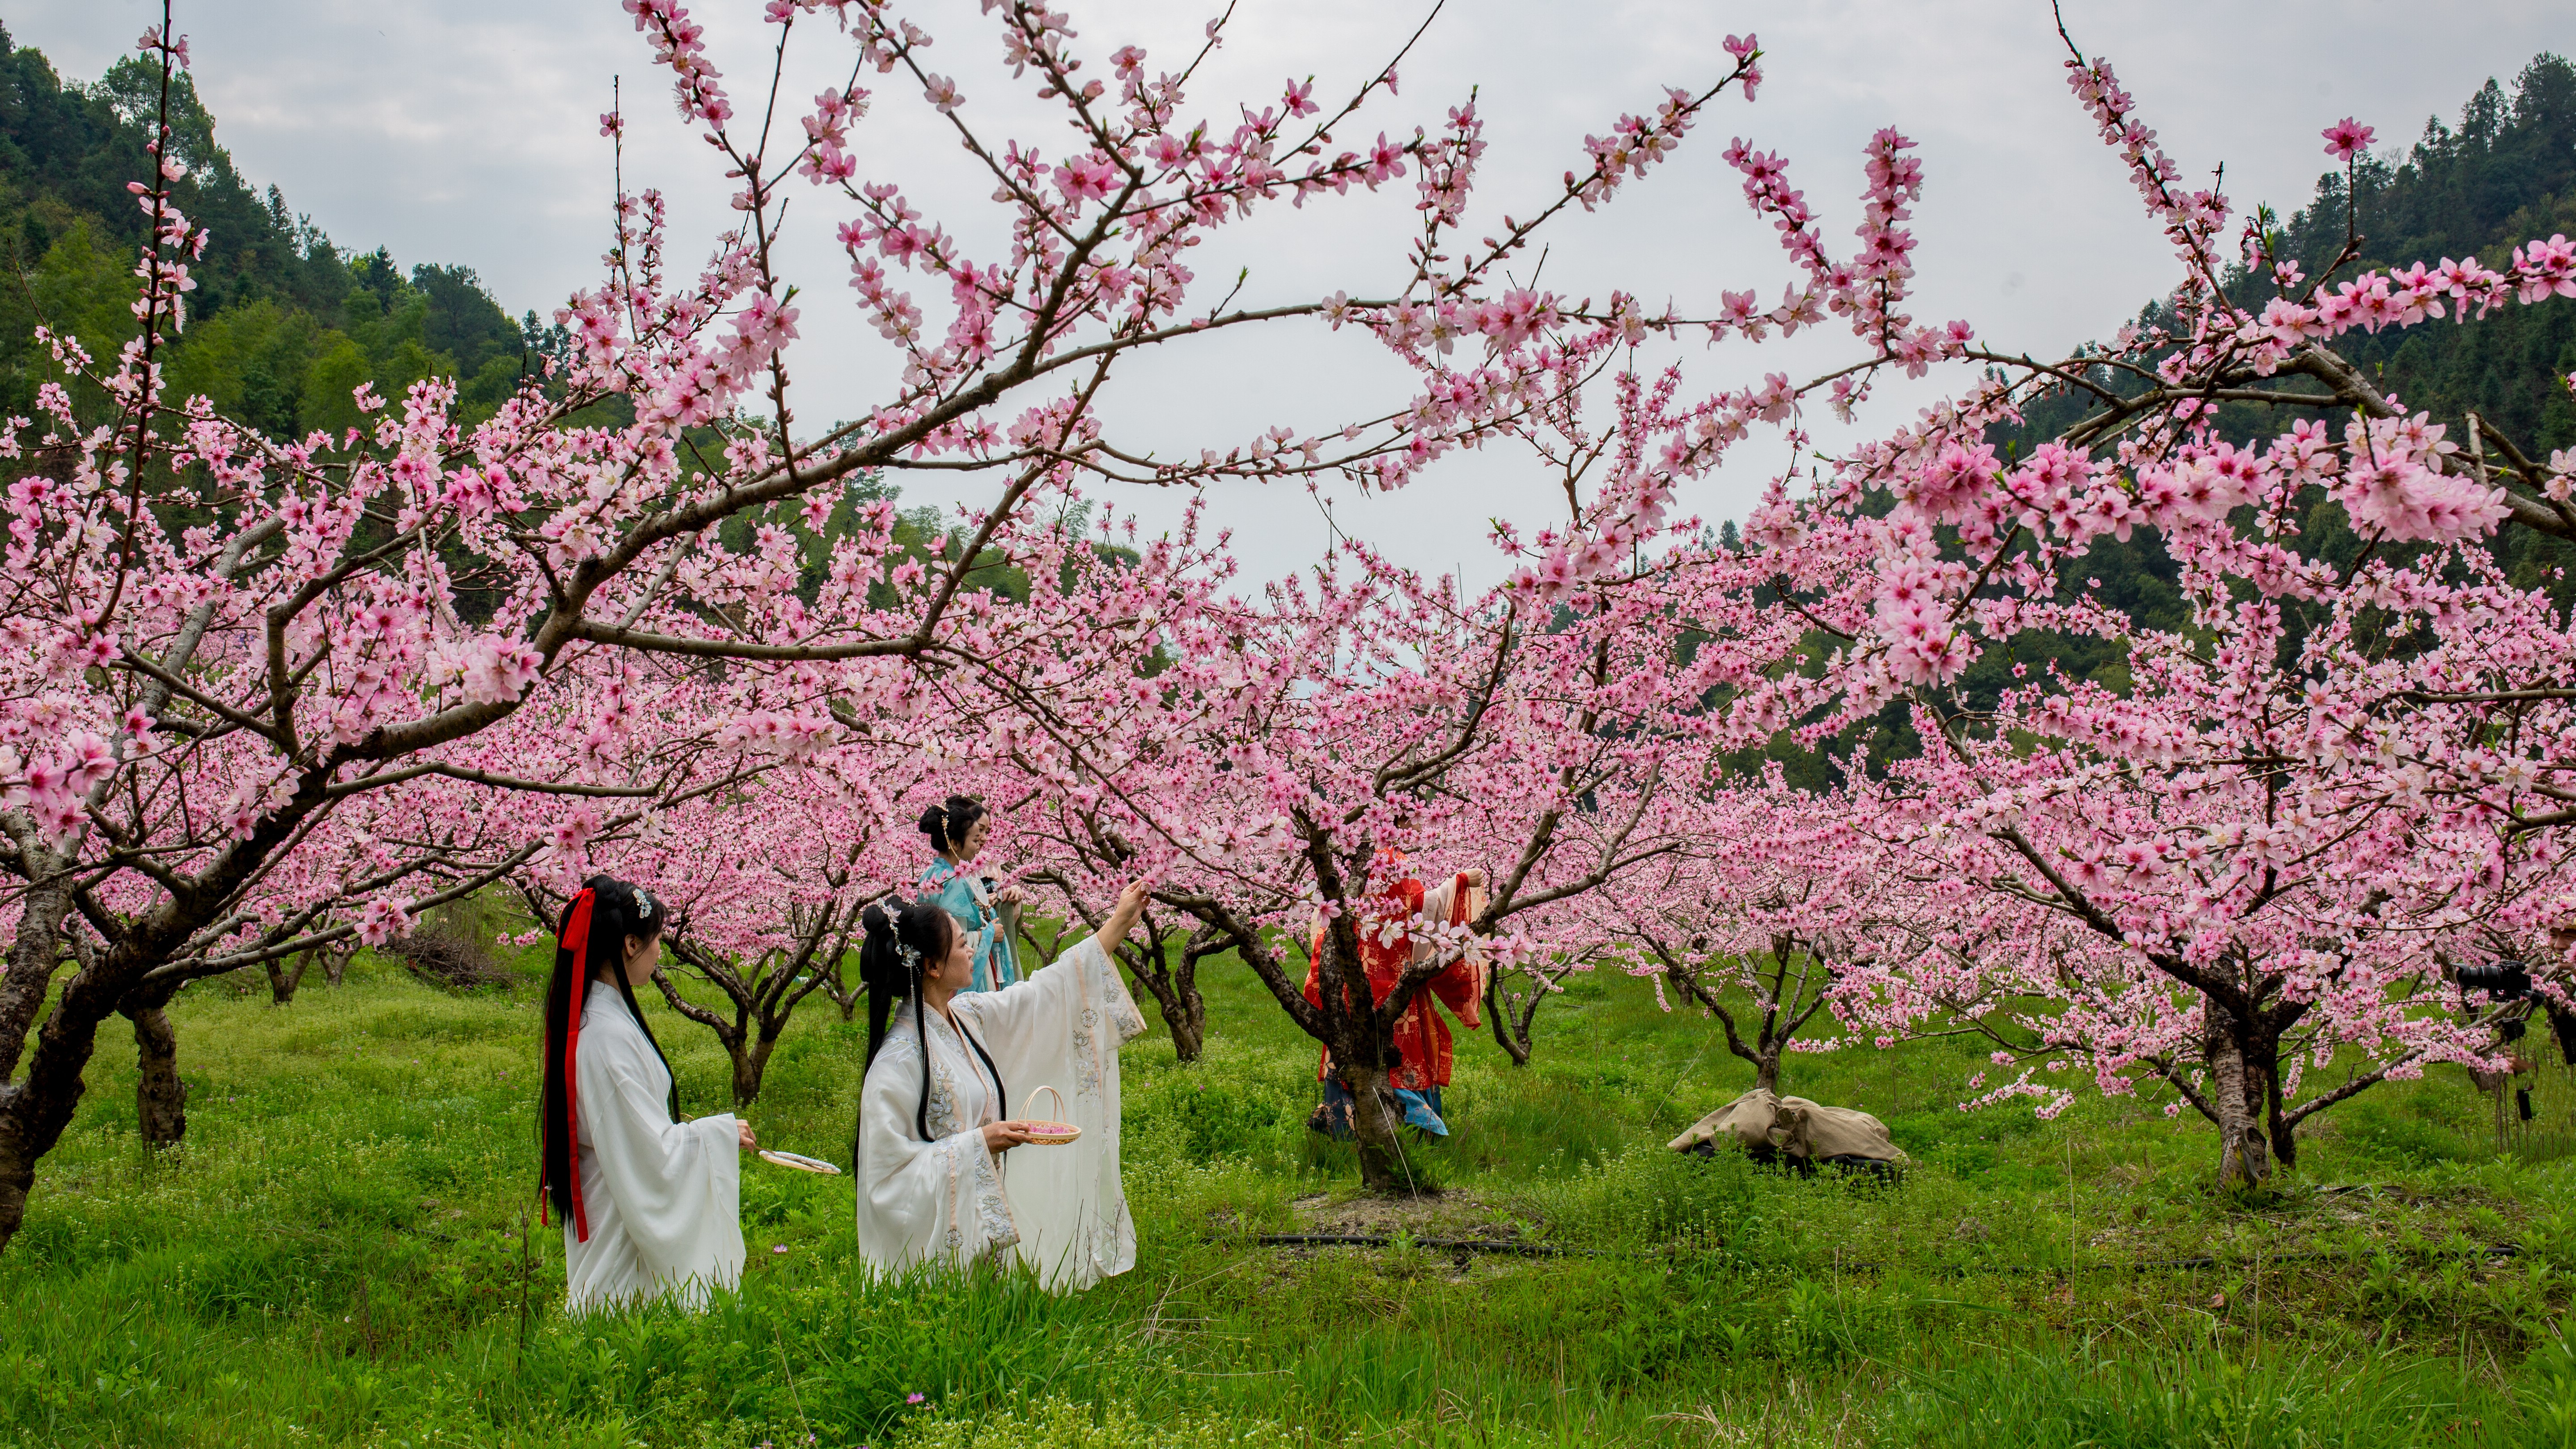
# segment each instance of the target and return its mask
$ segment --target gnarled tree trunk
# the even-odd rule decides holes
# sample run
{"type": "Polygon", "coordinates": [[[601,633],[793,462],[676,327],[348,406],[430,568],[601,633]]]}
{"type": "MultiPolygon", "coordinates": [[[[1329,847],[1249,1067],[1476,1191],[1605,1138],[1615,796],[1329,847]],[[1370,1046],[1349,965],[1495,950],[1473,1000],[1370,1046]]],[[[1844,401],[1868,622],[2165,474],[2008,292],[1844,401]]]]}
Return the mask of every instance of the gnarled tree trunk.
{"type": "Polygon", "coordinates": [[[2258,1086],[2262,1094],[2259,1100],[2272,1158],[2284,1170],[2296,1167],[2297,1145],[2294,1118],[2284,1114],[2282,1078],[2277,1037],[2266,1036],[2250,1043],[2245,1048],[2250,1084],[2258,1086]]]}
{"type": "Polygon", "coordinates": [[[765,1069],[775,1047],[779,1023],[775,1026],[764,1023],[759,1031],[747,1041],[726,1043],[732,1065],[731,1083],[733,1104],[737,1109],[746,1108],[756,1100],[765,1074],[765,1069]]]}
{"type": "Polygon", "coordinates": [[[1533,1027],[1536,1013],[1558,986],[1582,962],[1569,958],[1552,969],[1544,967],[1511,968],[1515,974],[1529,977],[1529,991],[1517,994],[1504,984],[1506,968],[1496,964],[1487,971],[1484,999],[1492,1036],[1515,1066],[1527,1066],[1534,1052],[1533,1027]]]}
{"type": "MultiPolygon", "coordinates": [[[[673,1009],[710,1030],[728,1053],[732,1104],[737,1110],[750,1106],[758,1096],[769,1059],[795,1008],[809,993],[829,987],[839,1000],[839,972],[817,964],[826,958],[837,962],[846,954],[851,934],[857,929],[864,902],[853,900],[846,908],[829,899],[817,905],[790,903],[787,914],[794,950],[772,950],[746,968],[739,960],[674,932],[664,938],[671,955],[725,994],[732,1009],[731,1018],[687,1000],[678,990],[667,967],[654,973],[654,982],[673,1009]]],[[[853,993],[844,1019],[860,993],[853,993]]]]}
{"type": "Polygon", "coordinates": [[[1676,946],[1645,930],[1639,937],[1663,965],[1667,981],[1711,1014],[1721,1026],[1730,1052],[1755,1068],[1754,1089],[1776,1093],[1786,1046],[1823,1007],[1838,970],[1818,943],[1787,932],[1772,935],[1767,966],[1756,958],[1742,963],[1743,978],[1761,1011],[1749,1044],[1722,998],[1720,984],[1708,978],[1707,942],[1701,938],[1676,946]]]}
{"type": "Polygon", "coordinates": [[[1537,992],[1533,992],[1525,1012],[1517,1012],[1502,984],[1502,972],[1498,969],[1487,975],[1484,999],[1488,1022],[1493,1038],[1514,1066],[1526,1067],[1533,1052],[1529,1034],[1529,1023],[1535,1012],[1537,992]]]}
{"type": "Polygon", "coordinates": [[[138,1054],[137,1106],[139,1134],[147,1144],[156,1148],[174,1146],[182,1142],[186,1128],[185,1088],[176,1068],[177,1035],[166,1013],[169,991],[130,993],[119,1009],[132,1023],[138,1054]]]}
{"type": "MultiPolygon", "coordinates": [[[[1204,1050],[1206,1009],[1194,975],[1200,960],[1233,947],[1232,938],[1203,920],[1184,941],[1175,961],[1167,930],[1148,906],[1130,939],[1109,948],[1111,956],[1154,1001],[1172,1039],[1178,1061],[1196,1062],[1204,1050]]],[[[1035,871],[1025,877],[1029,882],[1054,886],[1085,926],[1097,933],[1107,915],[1082,898],[1071,879],[1054,871],[1035,871]]],[[[1063,938],[1071,929],[1069,922],[1058,921],[1052,942],[1039,942],[1032,922],[1015,910],[1012,917],[1020,939],[1029,945],[1033,959],[1051,960],[1060,954],[1063,938]]]]}
{"type": "MultiPolygon", "coordinates": [[[[21,921],[10,951],[9,970],[0,976],[0,1246],[5,1246],[22,1223],[38,1160],[52,1145],[70,1111],[70,1103],[50,1104],[31,1092],[34,1085],[17,1075],[28,1036],[44,1004],[64,947],[63,924],[72,904],[69,874],[44,874],[40,856],[37,880],[22,897],[21,921]]],[[[77,1101],[82,1086],[76,1072],[67,1086],[72,1103],[77,1101]]]]}
{"type": "Polygon", "coordinates": [[[866,999],[865,987],[848,968],[850,964],[845,959],[835,961],[826,974],[821,990],[835,1004],[841,1022],[846,1025],[853,1022],[856,1010],[866,999]]]}
{"type": "Polygon", "coordinates": [[[1175,962],[1167,940],[1148,910],[1143,922],[1144,945],[1122,944],[1113,952],[1134,978],[1151,995],[1172,1038],[1177,1059],[1185,1063],[1198,1061],[1204,1049],[1206,1008],[1195,979],[1196,966],[1204,957],[1226,950],[1227,942],[1212,928],[1202,925],[1186,939],[1175,962]]]}
{"type": "Polygon", "coordinates": [[[281,1007],[290,1003],[301,981],[314,960],[316,953],[315,949],[309,949],[292,958],[291,968],[287,959],[272,959],[263,963],[272,991],[272,1007],[281,1007]]]}
{"type": "Polygon", "coordinates": [[[2215,1002],[2211,1004],[2205,1051],[2211,1078],[2209,1095],[2221,1139],[2220,1181],[2224,1187],[2238,1191],[2261,1191],[2270,1185],[2272,1158],[2263,1110],[2265,1091],[2258,1066],[2250,1062],[2235,1024],[2215,1002]]]}
{"type": "Polygon", "coordinates": [[[1398,1130],[1402,1120],[1386,1064],[1374,1062],[1344,1066],[1338,1053],[1334,1064],[1353,1095],[1352,1128],[1364,1188],[1377,1192],[1417,1195],[1429,1186],[1418,1178],[1405,1158],[1398,1130]]]}

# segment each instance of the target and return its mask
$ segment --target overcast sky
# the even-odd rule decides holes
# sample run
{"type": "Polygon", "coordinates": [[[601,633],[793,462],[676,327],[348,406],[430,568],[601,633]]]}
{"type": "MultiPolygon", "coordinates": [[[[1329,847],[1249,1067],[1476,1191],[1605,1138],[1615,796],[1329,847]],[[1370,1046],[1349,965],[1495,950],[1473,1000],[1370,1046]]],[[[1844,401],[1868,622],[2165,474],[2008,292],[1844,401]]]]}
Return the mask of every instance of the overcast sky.
{"type": "MultiPolygon", "coordinates": [[[[2051,354],[2112,330],[2175,279],[2166,251],[2067,88],[2046,0],[1758,0],[1470,0],[1450,5],[1404,70],[1402,96],[1374,103],[1348,141],[1430,125],[1477,87],[1490,142],[1476,216],[1527,211],[1618,115],[1724,74],[1726,33],[1758,32],[1768,77],[1756,103],[1721,99],[1677,159],[1603,211],[1556,232],[1544,281],[1578,296],[1620,286],[1704,314],[1725,286],[1777,298],[1792,274],[1718,155],[1732,134],[1784,154],[1839,251],[1857,217],[1859,147],[1883,125],[1917,141],[1927,188],[1916,222],[1919,318],[1968,318],[1991,344],[2051,354]]],[[[672,194],[680,258],[696,258],[721,224],[725,182],[672,112],[665,82],[615,0],[444,0],[435,6],[350,0],[181,0],[197,83],[239,168],[351,248],[474,268],[506,309],[546,311],[598,276],[612,179],[596,120],[621,75],[632,122],[627,180],[672,194]]],[[[2349,113],[2401,145],[2492,75],[2507,83],[2535,53],[2576,42],[2566,0],[2448,0],[2436,26],[2422,3],[2065,0],[2077,42],[2112,59],[2165,144],[2197,182],[2223,162],[2232,198],[2296,207],[2326,166],[2318,130],[2349,113]]],[[[1167,455],[1231,443],[1274,421],[1312,428],[1385,407],[1403,375],[1369,345],[1301,323],[1172,351],[1126,371],[1108,405],[1123,434],[1167,455]]],[[[1284,76],[1316,76],[1319,99],[1357,83],[1399,45],[1426,7],[1386,0],[1242,0],[1225,51],[1194,87],[1187,113],[1230,122],[1236,101],[1267,104],[1284,76]]],[[[1202,251],[1203,280],[1248,268],[1247,303],[1383,293],[1401,282],[1413,195],[1406,184],[1379,196],[1274,211],[1202,251]]],[[[1447,460],[1395,500],[1341,500],[1341,518],[1413,563],[1489,581],[1497,570],[1482,527],[1495,514],[1543,518],[1542,484],[1513,459],[1492,453],[1447,460]]],[[[856,318],[829,235],[839,213],[818,194],[797,204],[788,265],[805,288],[798,412],[816,421],[862,413],[892,375],[881,343],[856,318]]],[[[975,252],[995,212],[906,88],[884,84],[878,110],[856,135],[862,174],[897,178],[975,252]]],[[[78,81],[97,77],[160,12],[159,0],[0,0],[9,33],[78,81]]],[[[1060,147],[1028,92],[995,65],[999,46],[972,0],[939,0],[918,9],[981,126],[1060,147]]],[[[1304,492],[1234,490],[1213,503],[1255,577],[1297,568],[1327,547],[1328,531],[1304,492]]],[[[1155,70],[1182,54],[1214,5],[1160,0],[1062,0],[1096,72],[1119,43],[1146,45],[1155,70]]],[[[1690,356],[1698,391],[1849,357],[1848,338],[1690,356]]],[[[731,90],[746,98],[769,63],[756,0],[698,5],[731,90]]],[[[1779,453],[1737,459],[1689,505],[1712,520],[1741,515],[1779,453]]],[[[816,25],[789,94],[809,97],[848,50],[816,25]]],[[[1881,429],[1908,417],[1921,392],[1874,415],[1881,429]]],[[[1168,519],[1173,499],[1118,500],[1168,519]]],[[[908,501],[944,496],[916,482],[908,501]]]]}

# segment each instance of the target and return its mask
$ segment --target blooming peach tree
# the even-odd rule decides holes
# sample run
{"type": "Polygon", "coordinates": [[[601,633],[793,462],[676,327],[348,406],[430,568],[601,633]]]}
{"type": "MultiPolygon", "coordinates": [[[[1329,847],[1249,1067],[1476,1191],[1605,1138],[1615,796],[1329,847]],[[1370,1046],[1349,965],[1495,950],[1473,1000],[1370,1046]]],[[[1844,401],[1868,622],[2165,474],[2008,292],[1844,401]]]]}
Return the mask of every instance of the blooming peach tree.
{"type": "MultiPolygon", "coordinates": [[[[1099,406],[1121,358],[1251,326],[1310,319],[1426,333],[1465,316],[1507,334],[1530,312],[1500,272],[1544,217],[1598,204],[1651,162],[1723,87],[1760,79],[1749,42],[1720,81],[1624,126],[1541,215],[1472,254],[1451,247],[1485,142],[1473,105],[1357,152],[1328,141],[1394,93],[1392,60],[1329,108],[1300,81],[1204,121],[1187,93],[1196,57],[1153,71],[1134,45],[1086,58],[1065,15],[1019,0],[986,8],[995,79],[1037,89],[1071,142],[1003,138],[980,125],[966,85],[924,66],[931,35],[893,4],[781,2],[765,12],[774,47],[822,46],[889,93],[841,85],[803,107],[777,91],[738,99],[696,21],[673,0],[635,0],[628,12],[732,190],[732,217],[693,272],[676,264],[663,200],[619,188],[605,278],[562,310],[573,350],[481,424],[459,422],[451,383],[424,381],[398,400],[359,394],[362,427],[274,439],[164,390],[157,355],[181,326],[205,234],[172,205],[167,114],[153,117],[156,173],[132,185],[152,227],[138,264],[137,335],[109,359],[48,333],[58,376],[0,442],[11,472],[0,688],[0,825],[10,966],[0,982],[0,1244],[21,1222],[38,1163],[69,1122],[100,1023],[129,1005],[153,1017],[153,973],[289,947],[316,928],[386,934],[424,873],[461,885],[564,826],[563,795],[651,799],[729,774],[752,747],[811,738],[901,693],[864,665],[930,658],[991,614],[970,579],[1044,551],[1023,539],[1087,478],[1171,485],[1340,474],[1388,487],[1529,413],[1530,389],[1463,390],[1432,368],[1412,391],[1311,436],[1273,431],[1189,460],[1110,430],[1099,406]],[[1245,216],[1392,185],[1414,187],[1425,217],[1399,294],[1241,309],[1195,294],[1187,249],[1245,216]],[[654,749],[692,756],[686,770],[639,770],[621,752],[524,773],[488,732],[558,692],[558,719],[581,716],[594,652],[730,670],[723,707],[657,733],[654,749]],[[798,217],[827,211],[856,303],[892,349],[899,375],[878,396],[834,396],[817,411],[845,424],[804,427],[794,366],[801,313],[826,291],[798,288],[779,263],[791,199],[798,217]],[[959,138],[953,159],[992,200],[1000,250],[981,256],[960,240],[980,227],[923,217],[899,184],[863,175],[857,137],[872,107],[919,101],[959,138]],[[330,826],[352,801],[436,779],[481,788],[502,839],[408,845],[379,861],[383,834],[330,826]],[[898,546],[891,504],[852,495],[854,481],[914,470],[992,479],[949,547],[918,558],[898,546]]],[[[188,61],[166,9],[140,48],[167,83],[188,61]]]]}
{"type": "MultiPolygon", "coordinates": [[[[2474,321],[2497,308],[2576,296],[2576,247],[2559,237],[2523,243],[2501,270],[2455,259],[2342,277],[2364,244],[2356,234],[2324,275],[2306,278],[2257,220],[2227,267],[2228,199],[2186,186],[2104,61],[2075,55],[2068,79],[2174,246],[2184,274],[2155,325],[2125,330],[2114,345],[2048,364],[1967,344],[1956,355],[1985,369],[1969,392],[1819,473],[1781,477],[1747,532],[1761,588],[1811,621],[1824,667],[1787,673],[1750,661],[1731,678],[1730,713],[1814,744],[1903,710],[1923,753],[1896,766],[1870,832],[1911,855],[1891,877],[1945,886],[1951,905],[1916,922],[1922,949],[1881,963],[1883,1026],[1936,1009],[1969,1023],[2017,995],[2049,1002],[1998,1041],[1999,1062],[2072,1055],[2111,1093],[2158,1079],[2220,1128],[2223,1178],[2254,1186],[2295,1155],[2298,1122],[2378,1081],[2445,1060],[2481,1064],[2497,1046],[2489,1017],[2446,983],[2462,962],[2542,954],[2544,928],[2570,911],[2566,826],[2576,821],[2569,621],[2544,591],[2511,584],[2487,543],[2503,527],[2576,538],[2565,456],[2549,460],[2472,414],[2455,430],[2388,397],[2333,347],[2348,331],[2474,321]],[[2101,595],[2080,564],[2098,540],[2151,532],[2174,562],[2191,616],[2181,628],[2151,629],[2101,595]],[[1972,689],[1970,666],[2038,631],[2099,638],[2125,652],[2130,684],[2116,689],[2015,663],[2001,689],[1972,689]],[[2092,406],[2025,456],[2000,456],[1990,436],[2041,397],[2072,393],[2092,406]],[[2318,508],[2338,509],[2364,546],[2340,563],[2307,538],[2318,508]],[[2230,434],[2220,408],[2259,402],[2293,417],[2269,438],[2230,434]],[[2256,309],[2232,300],[2258,276],[2277,293],[2256,309]]],[[[2065,1101],[2063,1090],[2024,1073],[1987,1094],[2065,1101]]],[[[2369,136],[2350,121],[2327,130],[2328,151],[2349,162],[2369,136]]],[[[1706,609],[1742,608],[1730,560],[1706,609]]]]}

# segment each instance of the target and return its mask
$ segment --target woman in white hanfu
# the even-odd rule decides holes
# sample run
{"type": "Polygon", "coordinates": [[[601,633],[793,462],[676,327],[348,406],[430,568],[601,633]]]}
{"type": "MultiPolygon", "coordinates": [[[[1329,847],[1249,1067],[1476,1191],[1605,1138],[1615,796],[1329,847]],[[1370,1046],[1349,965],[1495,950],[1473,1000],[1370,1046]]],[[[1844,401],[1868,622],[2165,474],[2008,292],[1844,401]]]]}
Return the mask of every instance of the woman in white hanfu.
{"type": "Polygon", "coordinates": [[[855,1139],[857,1240],[862,1258],[883,1273],[927,1263],[962,1266],[1019,1260],[1053,1291],[1077,1290],[1134,1265],[1134,1233],[1119,1174],[1119,1047],[1145,1026],[1104,946],[1122,941],[1141,913],[1146,888],[1131,884],[1102,928],[1043,969],[998,991],[973,992],[972,939],[935,900],[866,911],[862,971],[870,997],[870,1051],[855,1139]],[[1009,1116],[1015,1106],[1069,1119],[1082,1135],[1071,1144],[1031,1146],[1027,1123],[1009,1116]],[[1063,1102],[1029,1099],[1041,1086],[1056,1086],[1063,1102]]]}
{"type": "Polygon", "coordinates": [[[563,1219],[568,1311],[675,1296],[689,1307],[702,1306],[709,1289],[737,1282],[745,1257],[738,1219],[739,1153],[756,1148],[752,1129],[728,1113],[680,1121],[672,1073],[636,1002],[632,986],[657,970],[666,910],[647,890],[601,875],[588,881],[565,912],[546,1006],[542,1101],[542,1192],[563,1219]]]}

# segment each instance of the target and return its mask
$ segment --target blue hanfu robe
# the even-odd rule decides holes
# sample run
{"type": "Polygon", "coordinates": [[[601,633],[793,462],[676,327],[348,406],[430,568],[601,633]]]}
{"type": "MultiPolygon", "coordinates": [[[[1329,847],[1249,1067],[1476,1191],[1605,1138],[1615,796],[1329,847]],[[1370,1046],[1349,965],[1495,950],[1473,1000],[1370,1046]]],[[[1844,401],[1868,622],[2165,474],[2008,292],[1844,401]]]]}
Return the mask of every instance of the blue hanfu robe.
{"type": "Polygon", "coordinates": [[[973,972],[969,992],[999,991],[1020,978],[1006,926],[971,865],[958,867],[943,859],[933,861],[920,880],[921,898],[938,902],[969,933],[973,972]]]}

